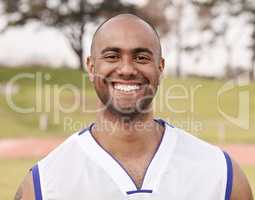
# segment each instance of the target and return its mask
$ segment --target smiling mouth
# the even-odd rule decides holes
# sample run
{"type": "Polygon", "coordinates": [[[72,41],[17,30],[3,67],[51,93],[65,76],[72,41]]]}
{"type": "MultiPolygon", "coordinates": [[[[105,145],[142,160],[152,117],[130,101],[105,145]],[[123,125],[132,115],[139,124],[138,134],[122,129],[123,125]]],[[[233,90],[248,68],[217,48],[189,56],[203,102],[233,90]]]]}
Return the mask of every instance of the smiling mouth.
{"type": "Polygon", "coordinates": [[[116,90],[124,92],[133,92],[141,89],[141,84],[136,84],[120,83],[113,83],[113,88],[116,90]]]}

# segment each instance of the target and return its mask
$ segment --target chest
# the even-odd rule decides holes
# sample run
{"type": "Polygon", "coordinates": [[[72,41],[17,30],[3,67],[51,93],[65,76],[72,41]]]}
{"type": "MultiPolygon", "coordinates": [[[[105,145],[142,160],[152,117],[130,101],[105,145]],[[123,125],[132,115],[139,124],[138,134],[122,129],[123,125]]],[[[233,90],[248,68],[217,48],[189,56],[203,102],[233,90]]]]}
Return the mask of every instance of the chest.
{"type": "Polygon", "coordinates": [[[151,160],[152,160],[152,155],[148,155],[143,158],[139,159],[123,159],[119,160],[119,161],[121,165],[134,182],[136,186],[136,187],[140,189],[142,186],[144,178],[146,174],[146,172],[151,160]]]}

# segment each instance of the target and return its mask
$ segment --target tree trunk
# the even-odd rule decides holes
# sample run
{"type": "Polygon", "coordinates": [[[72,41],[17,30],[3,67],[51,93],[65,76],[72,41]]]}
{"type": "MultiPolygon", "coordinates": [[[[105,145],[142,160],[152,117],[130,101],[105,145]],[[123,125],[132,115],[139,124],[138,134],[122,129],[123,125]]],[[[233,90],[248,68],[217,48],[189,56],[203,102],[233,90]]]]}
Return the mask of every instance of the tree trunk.
{"type": "Polygon", "coordinates": [[[83,54],[84,56],[83,52],[83,48],[81,48],[79,53],[77,54],[79,59],[79,70],[81,71],[85,71],[84,67],[84,63],[83,54]]]}
{"type": "Polygon", "coordinates": [[[253,10],[249,13],[252,15],[252,19],[251,23],[253,27],[252,36],[251,34],[252,42],[251,48],[252,54],[252,59],[250,73],[249,72],[250,77],[249,77],[251,81],[254,81],[255,79],[255,10],[253,10]]]}
{"type": "Polygon", "coordinates": [[[253,62],[252,75],[252,79],[250,80],[254,81],[255,79],[255,61],[253,62]]]}
{"type": "Polygon", "coordinates": [[[83,57],[84,56],[83,41],[84,29],[85,23],[83,23],[80,28],[79,37],[79,48],[76,53],[77,53],[79,60],[79,70],[83,71],[83,72],[85,71],[84,64],[85,61],[83,57]]]}
{"type": "Polygon", "coordinates": [[[86,25],[80,25],[82,26],[78,27],[79,31],[75,31],[75,28],[77,27],[73,27],[70,31],[65,33],[75,54],[77,55],[78,59],[78,69],[82,71],[85,71],[84,66],[84,57],[83,59],[84,53],[83,44],[84,26],[86,25]]]}
{"type": "Polygon", "coordinates": [[[179,77],[181,76],[181,65],[182,47],[182,33],[181,26],[182,18],[183,6],[182,2],[178,2],[176,3],[177,15],[175,27],[176,31],[176,37],[177,41],[176,46],[176,76],[179,77]]]}
{"type": "Polygon", "coordinates": [[[249,75],[250,80],[253,81],[255,80],[255,60],[253,60],[252,63],[251,69],[249,75]]]}
{"type": "Polygon", "coordinates": [[[227,42],[227,34],[226,32],[228,28],[227,25],[224,27],[225,31],[224,29],[223,39],[227,55],[227,62],[225,66],[225,74],[226,78],[233,78],[232,76],[236,77],[238,75],[234,73],[233,72],[233,71],[231,67],[232,61],[232,51],[231,47],[227,42]]]}
{"type": "Polygon", "coordinates": [[[79,38],[80,46],[80,50],[78,54],[79,58],[79,68],[81,71],[85,71],[84,66],[84,61],[83,56],[84,56],[83,41],[84,29],[85,23],[83,23],[80,28],[80,34],[79,38]]]}

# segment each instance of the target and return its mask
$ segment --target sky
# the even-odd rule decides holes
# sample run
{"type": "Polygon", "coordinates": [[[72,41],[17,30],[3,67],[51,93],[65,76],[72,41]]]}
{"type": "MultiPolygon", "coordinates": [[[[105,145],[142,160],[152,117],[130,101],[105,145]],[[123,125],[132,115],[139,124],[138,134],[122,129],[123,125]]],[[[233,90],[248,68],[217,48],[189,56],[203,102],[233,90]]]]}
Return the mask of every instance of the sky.
{"type": "Polygon", "coordinates": [[[62,33],[54,29],[50,28],[41,28],[34,24],[29,24],[24,27],[12,28],[2,35],[0,37],[0,64],[3,65],[14,66],[34,64],[49,65],[53,67],[63,66],[67,66],[74,67],[78,65],[78,61],[74,53],[70,47],[66,39],[62,33]]]}

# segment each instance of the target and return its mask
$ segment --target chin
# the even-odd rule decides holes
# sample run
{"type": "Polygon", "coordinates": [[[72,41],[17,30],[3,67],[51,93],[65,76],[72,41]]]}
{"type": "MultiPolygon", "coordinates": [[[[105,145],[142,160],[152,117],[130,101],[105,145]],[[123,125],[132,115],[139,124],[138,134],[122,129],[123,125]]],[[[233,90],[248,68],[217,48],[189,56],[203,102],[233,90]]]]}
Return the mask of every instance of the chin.
{"type": "Polygon", "coordinates": [[[108,111],[114,115],[125,120],[126,119],[134,119],[138,117],[139,116],[145,115],[150,112],[150,108],[149,110],[147,109],[145,109],[151,107],[148,105],[144,108],[141,105],[140,110],[138,107],[134,106],[115,106],[111,104],[107,108],[108,111]],[[143,109],[141,109],[142,107],[143,109]]]}

